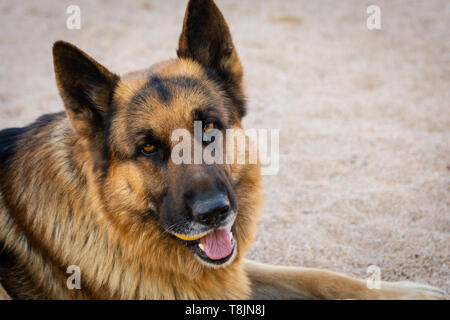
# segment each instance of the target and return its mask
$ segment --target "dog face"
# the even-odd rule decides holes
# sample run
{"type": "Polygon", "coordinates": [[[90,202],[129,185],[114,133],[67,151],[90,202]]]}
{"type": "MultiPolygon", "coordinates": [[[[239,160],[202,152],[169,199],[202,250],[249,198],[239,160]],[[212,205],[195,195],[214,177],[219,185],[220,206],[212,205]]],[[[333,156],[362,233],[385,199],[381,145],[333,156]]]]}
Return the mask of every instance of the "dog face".
{"type": "Polygon", "coordinates": [[[152,233],[175,240],[177,244],[190,249],[198,260],[209,266],[222,266],[231,262],[236,254],[239,238],[243,241],[246,217],[239,209],[240,203],[246,201],[245,196],[239,194],[239,187],[245,185],[245,178],[258,165],[210,164],[175,164],[171,159],[171,155],[178,142],[170,138],[175,129],[184,129],[189,133],[192,143],[198,142],[202,148],[207,148],[208,142],[198,140],[195,131],[194,121],[201,121],[202,135],[212,130],[219,130],[226,137],[226,129],[241,128],[240,122],[245,113],[245,101],[242,84],[242,67],[231,39],[228,27],[221,13],[212,1],[202,0],[191,0],[188,5],[179,42],[178,59],[161,63],[148,70],[126,74],[120,77],[112,73],[70,43],[56,42],[53,51],[56,80],[72,126],[94,163],[94,174],[101,201],[109,220],[124,234],[152,233]]]}

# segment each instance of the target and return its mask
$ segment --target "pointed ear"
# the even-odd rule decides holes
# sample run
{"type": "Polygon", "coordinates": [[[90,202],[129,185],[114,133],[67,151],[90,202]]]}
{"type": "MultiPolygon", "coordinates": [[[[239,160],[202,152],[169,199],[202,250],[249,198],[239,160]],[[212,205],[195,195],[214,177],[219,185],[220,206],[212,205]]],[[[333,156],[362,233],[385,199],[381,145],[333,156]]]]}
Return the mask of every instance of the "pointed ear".
{"type": "Polygon", "coordinates": [[[96,136],[104,129],[104,122],[107,111],[110,104],[117,76],[110,72],[108,70],[75,46],[69,43],[61,41],[57,41],[53,47],[53,51],[54,67],[58,89],[65,105],[66,110],[73,127],[78,133],[89,137],[96,136]]]}
{"type": "Polygon", "coordinates": [[[187,7],[185,15],[182,33],[179,39],[179,46],[177,53],[179,58],[189,58],[198,62],[206,68],[213,71],[220,79],[223,83],[226,91],[236,106],[239,118],[245,116],[245,97],[243,92],[242,77],[243,73],[242,66],[232,41],[231,35],[227,24],[222,14],[212,0],[190,0],[187,7]]]}

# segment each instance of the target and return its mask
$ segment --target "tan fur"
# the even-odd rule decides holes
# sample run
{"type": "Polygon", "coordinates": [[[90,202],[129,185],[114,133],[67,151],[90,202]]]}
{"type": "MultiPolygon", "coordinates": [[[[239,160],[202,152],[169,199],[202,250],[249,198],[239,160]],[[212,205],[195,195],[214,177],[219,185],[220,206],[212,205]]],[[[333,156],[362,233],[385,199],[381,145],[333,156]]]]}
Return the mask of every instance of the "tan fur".
{"type": "Polygon", "coordinates": [[[357,299],[361,300],[416,299],[435,299],[442,298],[444,292],[434,287],[426,285],[409,282],[381,282],[380,289],[370,289],[364,280],[357,279],[338,273],[319,269],[279,266],[265,264],[248,260],[244,260],[245,268],[252,284],[252,298],[259,299],[357,299]]]}

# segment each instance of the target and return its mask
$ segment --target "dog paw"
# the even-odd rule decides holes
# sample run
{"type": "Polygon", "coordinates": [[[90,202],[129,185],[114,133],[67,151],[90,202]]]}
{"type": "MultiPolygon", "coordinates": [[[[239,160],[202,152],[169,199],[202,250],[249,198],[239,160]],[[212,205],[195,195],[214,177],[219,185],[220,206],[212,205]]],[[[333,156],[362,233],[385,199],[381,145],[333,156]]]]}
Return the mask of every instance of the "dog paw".
{"type": "Polygon", "coordinates": [[[384,282],[382,285],[382,289],[386,295],[386,299],[412,300],[440,300],[444,299],[444,291],[438,288],[424,284],[417,283],[413,282],[404,281],[400,282],[384,282]]]}

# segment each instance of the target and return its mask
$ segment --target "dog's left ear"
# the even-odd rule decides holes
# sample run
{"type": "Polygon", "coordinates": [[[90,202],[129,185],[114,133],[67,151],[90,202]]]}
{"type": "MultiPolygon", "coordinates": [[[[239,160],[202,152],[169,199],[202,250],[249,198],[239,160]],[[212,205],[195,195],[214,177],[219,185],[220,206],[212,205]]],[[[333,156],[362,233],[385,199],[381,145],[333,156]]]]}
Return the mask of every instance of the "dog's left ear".
{"type": "Polygon", "coordinates": [[[236,108],[237,114],[241,119],[245,114],[245,98],[243,90],[242,78],[243,74],[242,66],[232,41],[231,35],[227,24],[222,14],[212,0],[190,0],[187,7],[185,15],[182,33],[179,39],[179,46],[177,52],[179,58],[189,58],[198,62],[209,71],[213,71],[223,84],[225,90],[231,99],[236,108]]]}

